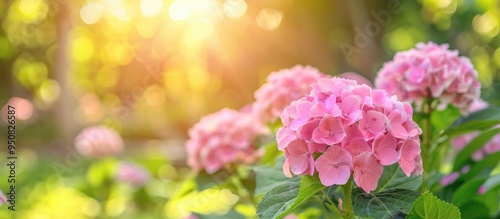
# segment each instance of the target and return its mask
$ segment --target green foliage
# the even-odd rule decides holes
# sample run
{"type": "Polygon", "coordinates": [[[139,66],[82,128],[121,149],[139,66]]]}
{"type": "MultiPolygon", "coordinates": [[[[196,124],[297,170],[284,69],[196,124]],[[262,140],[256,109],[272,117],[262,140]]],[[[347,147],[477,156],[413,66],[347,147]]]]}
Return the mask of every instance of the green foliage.
{"type": "Polygon", "coordinates": [[[420,192],[408,190],[400,189],[387,190],[382,192],[366,194],[361,188],[355,188],[352,193],[352,198],[354,213],[356,216],[372,218],[392,218],[396,215],[404,214],[408,213],[411,208],[413,203],[417,198],[420,194],[420,192]]]}
{"type": "Polygon", "coordinates": [[[500,107],[498,106],[489,106],[488,108],[478,111],[472,113],[467,116],[459,118],[443,132],[444,135],[453,136],[469,132],[475,130],[482,130],[487,129],[495,125],[500,123],[500,107]]]}
{"type": "Polygon", "coordinates": [[[434,218],[445,219],[455,219],[460,218],[460,213],[459,209],[451,204],[445,202],[440,200],[431,193],[427,192],[418,197],[418,198],[413,205],[406,219],[434,218]]]}
{"type": "Polygon", "coordinates": [[[204,171],[200,171],[196,176],[195,178],[198,191],[200,191],[216,186],[226,183],[229,179],[231,175],[228,171],[222,169],[213,174],[209,174],[204,171]]]}
{"type": "Polygon", "coordinates": [[[477,179],[469,181],[466,182],[457,189],[454,194],[452,198],[452,202],[459,207],[463,205],[469,201],[476,196],[480,187],[486,180],[486,178],[481,178],[483,179],[477,179]]]}
{"type": "Polygon", "coordinates": [[[253,168],[256,173],[256,185],[255,194],[258,195],[263,194],[278,186],[282,184],[287,184],[290,179],[285,176],[281,168],[284,160],[283,156],[276,160],[276,163],[273,168],[267,165],[263,166],[257,166],[253,168]]]}
{"type": "Polygon", "coordinates": [[[467,144],[457,155],[454,162],[454,171],[458,171],[459,170],[470,160],[472,156],[477,150],[481,148],[493,137],[499,133],[500,133],[500,128],[496,128],[490,130],[484,131],[479,135],[467,144]]]}
{"type": "Polygon", "coordinates": [[[300,177],[295,177],[287,183],[277,186],[265,194],[261,202],[258,206],[257,215],[258,213],[259,218],[282,218],[291,212],[297,207],[306,201],[312,196],[324,188],[317,177],[306,176],[302,176],[299,182],[300,177]]]}
{"type": "Polygon", "coordinates": [[[422,176],[413,176],[407,177],[398,164],[396,163],[390,166],[384,167],[384,171],[379,181],[377,189],[373,192],[382,192],[387,190],[398,189],[413,190],[417,190],[422,183],[422,176]]]}

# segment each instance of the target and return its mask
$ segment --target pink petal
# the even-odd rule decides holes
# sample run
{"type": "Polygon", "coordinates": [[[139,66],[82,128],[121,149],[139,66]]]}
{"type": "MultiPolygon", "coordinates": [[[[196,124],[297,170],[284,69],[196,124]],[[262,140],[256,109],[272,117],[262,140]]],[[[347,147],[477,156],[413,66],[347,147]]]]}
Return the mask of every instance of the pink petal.
{"type": "Polygon", "coordinates": [[[396,152],[397,142],[395,137],[389,133],[385,134],[387,135],[380,135],[374,140],[373,145],[373,152],[376,157],[380,160],[380,164],[384,165],[385,166],[390,165],[398,161],[399,157],[399,155],[397,151],[396,152]]]}
{"type": "Polygon", "coordinates": [[[370,110],[365,113],[364,117],[360,120],[360,129],[362,133],[363,133],[366,140],[370,140],[374,138],[385,130],[386,126],[386,118],[384,114],[380,112],[374,110],[370,110]]]}
{"type": "Polygon", "coordinates": [[[345,184],[348,180],[350,176],[351,172],[352,159],[349,153],[341,148],[337,146],[330,146],[324,154],[317,158],[315,165],[319,173],[320,180],[324,186],[330,186],[334,184],[339,185],[345,184]]]}
{"type": "Polygon", "coordinates": [[[278,145],[278,149],[280,150],[284,150],[289,144],[292,141],[297,139],[295,132],[286,127],[283,127],[279,129],[276,135],[278,145]]]}
{"type": "Polygon", "coordinates": [[[288,178],[292,178],[293,176],[292,171],[291,173],[290,165],[287,159],[285,159],[283,165],[283,172],[288,178]]]}
{"type": "Polygon", "coordinates": [[[310,121],[302,126],[299,130],[298,132],[298,136],[300,139],[309,140],[312,138],[313,131],[319,126],[320,120],[318,117],[317,119],[310,121]]]}
{"type": "Polygon", "coordinates": [[[352,139],[349,144],[344,149],[348,151],[351,155],[353,157],[354,157],[366,151],[370,152],[371,150],[370,146],[368,144],[365,139],[361,137],[357,137],[357,138],[352,139]]]}
{"type": "Polygon", "coordinates": [[[312,138],[315,142],[320,143],[331,145],[341,142],[344,138],[345,136],[345,132],[342,124],[339,119],[336,118],[328,115],[324,116],[326,117],[323,117],[319,125],[319,127],[314,130],[312,138]]]}
{"type": "Polygon", "coordinates": [[[383,166],[378,163],[376,157],[369,152],[364,152],[353,159],[354,175],[354,180],[356,184],[360,187],[367,193],[369,193],[377,188],[378,184],[378,180],[379,180],[383,172],[383,166]]]}

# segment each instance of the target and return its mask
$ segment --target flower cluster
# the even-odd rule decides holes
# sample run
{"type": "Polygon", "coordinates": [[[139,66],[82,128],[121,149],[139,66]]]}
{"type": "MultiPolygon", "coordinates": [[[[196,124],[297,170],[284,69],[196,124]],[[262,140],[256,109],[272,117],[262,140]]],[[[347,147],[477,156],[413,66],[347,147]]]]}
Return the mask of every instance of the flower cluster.
{"type": "Polygon", "coordinates": [[[251,163],[256,161],[256,157],[259,153],[255,153],[256,147],[253,141],[257,135],[265,131],[264,127],[250,114],[243,113],[229,109],[223,109],[221,111],[205,116],[189,130],[189,135],[190,139],[186,142],[186,148],[188,155],[188,165],[197,171],[203,169],[208,173],[214,173],[228,164],[235,162],[251,163]]]}
{"type": "Polygon", "coordinates": [[[464,113],[469,113],[469,108],[473,101],[479,97],[480,91],[480,84],[477,78],[477,73],[468,58],[459,56],[457,50],[448,50],[448,44],[439,45],[431,42],[426,44],[422,43],[417,44],[415,49],[410,50],[397,53],[392,61],[385,63],[383,67],[379,72],[375,82],[376,88],[385,89],[388,93],[397,95],[400,100],[413,102],[422,103],[423,98],[438,98],[440,102],[438,107],[443,108],[450,104],[456,106],[464,113]]]}
{"type": "Polygon", "coordinates": [[[284,126],[278,130],[277,136],[278,148],[285,151],[284,173],[288,176],[294,174],[313,175],[317,170],[321,183],[326,186],[346,184],[352,173],[356,184],[368,193],[376,188],[384,167],[398,162],[407,177],[411,174],[419,175],[422,171],[419,136],[422,132],[418,125],[412,120],[412,107],[407,103],[399,102],[396,96],[389,96],[384,90],[372,89],[366,85],[358,85],[355,81],[341,78],[324,78],[311,85],[313,89],[309,95],[291,103],[284,111],[280,118],[284,126]]]}
{"type": "MultiPolygon", "coordinates": [[[[484,156],[500,151],[500,134],[497,134],[490,139],[483,147],[479,149],[473,154],[472,159],[476,161],[480,161],[484,156]]],[[[480,131],[476,131],[468,134],[461,135],[452,139],[451,142],[454,147],[458,151],[462,150],[467,144],[479,135],[480,131]]],[[[489,104],[482,100],[478,99],[474,101],[471,107],[471,112],[478,111],[487,108],[489,104]]]]}
{"type": "Polygon", "coordinates": [[[94,127],[89,127],[81,131],[75,139],[75,147],[77,151],[81,154],[85,156],[94,157],[98,157],[115,155],[119,154],[123,151],[124,145],[123,141],[121,137],[118,133],[113,130],[103,126],[92,126],[94,127]]]}
{"type": "Polygon", "coordinates": [[[321,73],[318,69],[308,66],[297,65],[290,69],[284,69],[277,72],[272,72],[267,79],[267,83],[261,86],[254,94],[256,100],[253,104],[252,108],[257,118],[264,122],[273,122],[279,117],[287,105],[288,105],[293,101],[298,99],[308,94],[311,89],[310,84],[314,83],[317,79],[327,77],[327,75],[321,73]]]}
{"type": "Polygon", "coordinates": [[[148,182],[149,182],[151,176],[148,170],[147,170],[143,167],[127,162],[121,162],[118,166],[116,177],[117,180],[131,185],[135,187],[140,187],[144,185],[148,182]]]}

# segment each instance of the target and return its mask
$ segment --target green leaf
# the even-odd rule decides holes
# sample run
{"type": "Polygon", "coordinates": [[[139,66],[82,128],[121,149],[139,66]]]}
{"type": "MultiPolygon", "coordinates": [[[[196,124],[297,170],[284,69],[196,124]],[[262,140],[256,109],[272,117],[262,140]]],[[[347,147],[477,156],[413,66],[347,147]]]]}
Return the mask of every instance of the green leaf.
{"type": "Polygon", "coordinates": [[[472,156],[477,150],[481,148],[493,137],[499,133],[500,133],[500,128],[497,128],[485,131],[484,131],[467,144],[457,155],[455,159],[454,166],[454,171],[458,171],[470,160],[472,156]]]}
{"type": "MultiPolygon", "coordinates": [[[[476,201],[471,201],[466,204],[465,205],[460,207],[460,212],[463,218],[470,219],[478,219],[491,218],[489,215],[489,210],[487,206],[483,203],[476,201]]],[[[498,203],[498,197],[495,201],[498,203]]]]}
{"type": "Polygon", "coordinates": [[[265,150],[264,154],[261,158],[261,164],[266,164],[275,165],[278,155],[279,156],[284,153],[278,150],[277,142],[275,140],[273,143],[265,146],[265,150]]]}
{"type": "Polygon", "coordinates": [[[224,214],[225,215],[213,214],[208,215],[202,214],[196,214],[196,216],[200,219],[224,219],[222,218],[231,219],[246,219],[244,218],[246,217],[239,213],[234,210],[230,210],[230,211],[224,214]]]}
{"type": "Polygon", "coordinates": [[[257,215],[261,218],[273,218],[271,219],[282,218],[294,210],[298,206],[306,201],[311,197],[324,188],[317,177],[306,176],[302,176],[300,181],[298,176],[288,180],[288,183],[277,186],[265,194],[258,206],[257,215]]]}
{"type": "MultiPolygon", "coordinates": [[[[499,193],[496,191],[492,191],[490,192],[486,192],[485,194],[477,196],[473,201],[476,202],[482,203],[488,209],[488,213],[485,215],[494,215],[498,210],[500,206],[498,205],[500,204],[498,198],[499,193]]],[[[460,209],[466,209],[464,208],[468,206],[466,205],[465,205],[460,209]]],[[[461,211],[464,216],[465,214],[464,210],[461,210],[461,211]]],[[[466,218],[465,216],[463,217],[466,218]]]]}
{"type": "Polygon", "coordinates": [[[256,173],[256,187],[255,194],[258,195],[263,194],[269,191],[275,187],[280,185],[289,183],[290,179],[283,174],[282,166],[284,161],[284,157],[282,156],[277,159],[274,168],[268,165],[262,166],[258,166],[252,167],[256,173]]]}
{"type": "Polygon", "coordinates": [[[447,219],[456,219],[461,217],[459,209],[455,206],[451,204],[444,201],[440,200],[429,192],[426,192],[417,199],[413,205],[411,210],[406,218],[409,219],[432,218],[447,219]]]}
{"type": "Polygon", "coordinates": [[[111,180],[114,175],[116,171],[117,166],[117,162],[116,160],[111,158],[106,158],[108,159],[103,159],[95,162],[91,164],[91,165],[87,171],[87,179],[90,185],[97,187],[102,187],[106,182],[111,180]]]}
{"type": "Polygon", "coordinates": [[[489,128],[495,125],[500,123],[500,107],[491,105],[488,108],[478,111],[472,113],[467,116],[457,119],[449,128],[445,130],[443,134],[451,136],[460,134],[468,132],[475,130],[481,130],[489,128]]]}
{"type": "Polygon", "coordinates": [[[481,174],[484,175],[489,175],[493,169],[497,166],[500,160],[500,152],[495,152],[497,153],[490,154],[486,156],[480,161],[474,164],[472,164],[470,169],[467,173],[460,176],[457,180],[458,181],[466,181],[471,179],[481,174]]]}
{"type": "Polygon", "coordinates": [[[374,192],[376,193],[394,189],[417,190],[422,183],[422,176],[413,176],[407,177],[398,164],[397,163],[390,166],[386,166],[382,175],[379,181],[377,189],[374,192]]]}
{"type": "Polygon", "coordinates": [[[444,130],[450,126],[456,119],[460,117],[460,112],[458,108],[454,106],[450,105],[445,109],[443,110],[436,110],[432,112],[431,119],[431,123],[435,131],[436,130],[444,130]]]}
{"type": "Polygon", "coordinates": [[[232,174],[226,170],[222,169],[213,174],[209,174],[204,171],[201,171],[197,174],[195,179],[198,191],[201,191],[215,186],[219,186],[226,183],[231,176],[232,174]]]}
{"type": "Polygon", "coordinates": [[[477,193],[480,186],[486,181],[486,177],[481,179],[477,179],[469,181],[468,181],[463,184],[457,189],[453,195],[452,200],[453,203],[459,207],[465,204],[473,198],[478,195],[477,193]]]}
{"type": "Polygon", "coordinates": [[[401,213],[406,214],[411,208],[413,203],[417,198],[420,194],[420,192],[408,190],[400,189],[389,190],[377,193],[372,193],[368,194],[359,188],[357,188],[352,190],[352,200],[354,213],[356,216],[381,219],[390,218],[394,218],[394,216],[401,213]]]}

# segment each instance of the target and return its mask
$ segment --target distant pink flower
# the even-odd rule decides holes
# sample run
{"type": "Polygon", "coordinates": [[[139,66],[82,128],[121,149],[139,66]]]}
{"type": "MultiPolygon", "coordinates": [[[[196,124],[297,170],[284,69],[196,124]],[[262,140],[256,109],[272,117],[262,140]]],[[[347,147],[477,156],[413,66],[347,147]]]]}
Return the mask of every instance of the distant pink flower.
{"type": "Polygon", "coordinates": [[[315,82],[320,78],[329,77],[318,70],[318,69],[308,66],[297,65],[289,69],[285,69],[275,72],[273,72],[268,76],[266,84],[262,85],[254,94],[256,100],[253,105],[253,111],[260,120],[264,122],[274,122],[280,115],[283,111],[285,107],[293,101],[298,99],[308,94],[311,90],[310,84],[315,82]]]}
{"type": "Polygon", "coordinates": [[[81,131],[75,139],[74,145],[77,151],[81,154],[85,156],[94,157],[99,157],[117,155],[123,151],[124,145],[123,141],[120,135],[115,131],[109,128],[102,126],[92,126],[94,127],[89,127],[81,131]]]}
{"type": "Polygon", "coordinates": [[[7,198],[6,197],[0,189],[0,205],[6,204],[7,202],[7,198]]]}
{"type": "Polygon", "coordinates": [[[453,172],[443,177],[440,182],[441,186],[446,186],[453,183],[454,182],[459,178],[460,174],[459,172],[453,172]]]}
{"type": "Polygon", "coordinates": [[[192,167],[195,171],[204,170],[208,173],[212,174],[231,163],[240,162],[254,162],[257,160],[255,156],[259,156],[260,152],[256,151],[256,147],[253,142],[258,134],[263,134],[266,130],[251,114],[243,113],[234,110],[226,109],[221,110],[221,111],[205,116],[189,130],[190,139],[186,143],[186,148],[188,155],[188,165],[192,167]]]}
{"type": "Polygon", "coordinates": [[[486,193],[486,187],[484,184],[480,186],[477,192],[477,194],[481,195],[482,194],[486,193]]]}
{"type": "Polygon", "coordinates": [[[444,108],[449,104],[456,106],[464,113],[469,113],[471,103],[480,96],[480,84],[477,78],[477,72],[473,67],[469,59],[458,55],[458,51],[454,50],[448,50],[448,44],[439,45],[432,42],[427,43],[417,43],[416,48],[397,53],[392,60],[388,62],[380,69],[375,81],[375,88],[384,89],[391,94],[397,95],[400,100],[421,103],[424,98],[434,98],[438,99],[440,108],[444,108]]]}
{"type": "Polygon", "coordinates": [[[420,152],[419,136],[422,132],[416,123],[412,121],[412,109],[409,104],[399,102],[395,96],[389,96],[384,90],[374,90],[366,85],[358,85],[355,81],[339,78],[322,78],[311,85],[312,89],[310,94],[293,102],[285,108],[281,116],[283,126],[278,131],[276,137],[278,144],[278,149],[285,151],[284,173],[288,176],[295,174],[312,175],[317,171],[323,185],[344,185],[353,173],[356,184],[367,192],[375,190],[384,167],[398,162],[406,175],[421,175],[423,167],[420,152]]]}
{"type": "Polygon", "coordinates": [[[144,185],[148,182],[149,182],[151,176],[149,171],[143,167],[127,162],[121,162],[118,166],[117,172],[116,175],[117,180],[121,182],[127,183],[135,187],[140,187],[144,185]]]}
{"type": "Polygon", "coordinates": [[[293,214],[289,214],[287,215],[282,219],[299,219],[299,217],[297,215],[293,214]]]}

